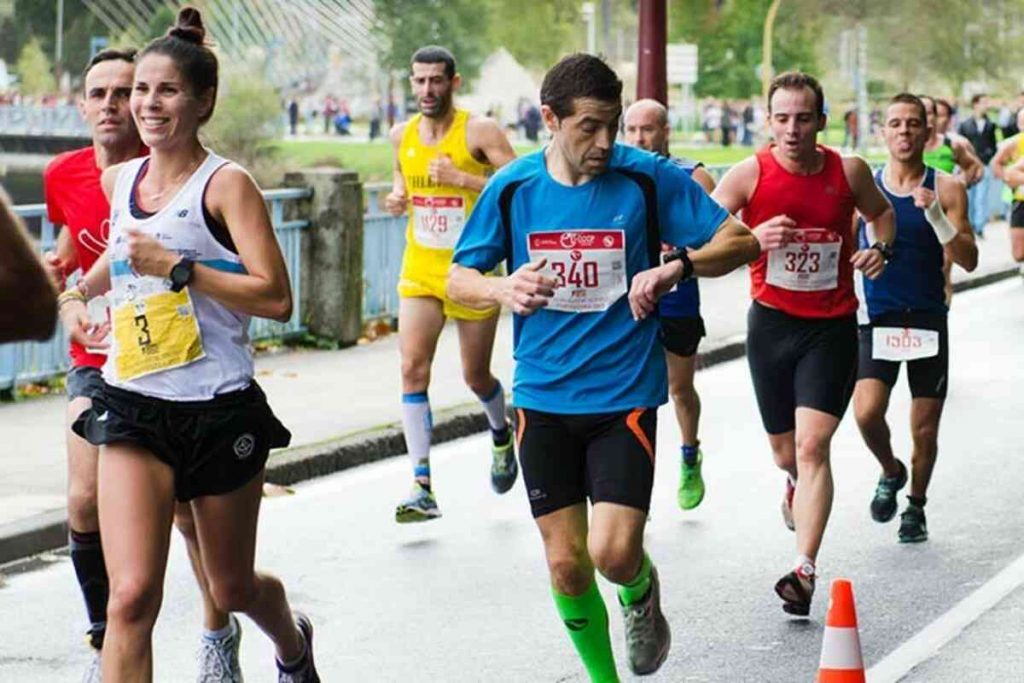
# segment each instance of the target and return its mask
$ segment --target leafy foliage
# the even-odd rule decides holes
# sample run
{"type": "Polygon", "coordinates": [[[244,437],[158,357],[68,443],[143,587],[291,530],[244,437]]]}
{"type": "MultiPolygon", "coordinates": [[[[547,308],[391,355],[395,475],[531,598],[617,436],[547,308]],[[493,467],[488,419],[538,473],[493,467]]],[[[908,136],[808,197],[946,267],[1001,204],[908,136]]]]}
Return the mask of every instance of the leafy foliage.
{"type": "Polygon", "coordinates": [[[32,38],[22,49],[17,61],[16,68],[20,81],[20,90],[22,94],[31,96],[44,94],[53,92],[57,86],[52,72],[50,61],[43,50],[39,39],[32,38]]]}

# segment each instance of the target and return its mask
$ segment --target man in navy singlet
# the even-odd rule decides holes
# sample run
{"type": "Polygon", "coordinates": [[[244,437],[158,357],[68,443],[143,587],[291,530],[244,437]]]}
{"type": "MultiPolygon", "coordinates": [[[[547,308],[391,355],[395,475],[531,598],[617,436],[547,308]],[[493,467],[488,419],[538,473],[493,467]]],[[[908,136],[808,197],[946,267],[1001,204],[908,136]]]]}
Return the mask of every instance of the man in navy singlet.
{"type": "Polygon", "coordinates": [[[760,250],[748,229],[718,205],[679,166],[662,157],[615,144],[621,112],[621,80],[600,58],[578,53],[564,58],[546,74],[541,90],[542,116],[553,140],[544,149],[511,162],[494,175],[483,192],[456,246],[447,294],[458,303],[479,309],[501,304],[511,308],[515,314],[513,405],[516,409],[518,450],[531,509],[544,541],[556,607],[592,681],[618,681],[609,639],[607,612],[594,580],[594,568],[615,584],[623,611],[630,669],[637,674],[653,673],[663,664],[670,646],[669,626],[661,610],[658,574],[642,545],[653,480],[656,408],[666,402],[665,357],[658,343],[657,301],[675,284],[693,275],[720,276],[756,258],[760,250]],[[660,242],[697,250],[678,249],[659,265],[660,242]],[[507,259],[509,277],[483,276],[507,259]],[[594,504],[588,521],[587,498],[594,504]]]}
{"type": "MultiPolygon", "coordinates": [[[[699,447],[698,431],[701,405],[694,383],[697,350],[700,340],[706,333],[703,319],[700,314],[700,299],[697,279],[690,279],[679,285],[659,300],[660,336],[666,355],[669,388],[681,434],[681,467],[677,501],[682,510],[696,508],[704,498],[705,488],[702,472],[703,454],[699,447]]],[[[631,105],[624,115],[624,133],[628,144],[669,158],[687,172],[709,194],[714,190],[715,182],[699,161],[669,155],[670,130],[666,107],[654,99],[641,99],[631,105]]],[[[673,247],[663,242],[662,249],[668,253],[673,247]]]]}
{"type": "MultiPolygon", "coordinates": [[[[883,131],[890,155],[887,165],[875,174],[876,183],[894,208],[897,226],[894,255],[887,269],[876,280],[863,280],[868,322],[859,328],[858,378],[854,396],[855,417],[865,441],[883,469],[870,509],[873,520],[887,523],[897,511],[896,493],[908,482],[908,469],[893,453],[885,412],[901,366],[905,361],[912,398],[911,417],[912,449],[909,504],[902,514],[898,535],[900,542],[920,542],[928,539],[924,510],[927,488],[937,456],[938,427],[948,386],[948,331],[943,269],[944,256],[970,272],[977,266],[978,253],[967,212],[967,193],[962,182],[947,174],[925,166],[923,154],[930,132],[924,103],[916,96],[900,93],[890,101],[883,131]]],[[[874,241],[869,228],[861,223],[858,236],[862,247],[874,241]]]]}

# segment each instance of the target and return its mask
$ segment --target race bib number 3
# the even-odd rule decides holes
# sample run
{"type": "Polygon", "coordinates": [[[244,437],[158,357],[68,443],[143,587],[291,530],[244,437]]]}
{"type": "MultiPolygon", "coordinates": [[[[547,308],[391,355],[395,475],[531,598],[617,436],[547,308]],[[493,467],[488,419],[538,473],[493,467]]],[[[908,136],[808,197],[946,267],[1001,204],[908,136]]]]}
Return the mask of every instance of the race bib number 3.
{"type": "Polygon", "coordinates": [[[113,315],[113,331],[117,347],[116,368],[118,380],[127,381],[157,372],[187,365],[203,357],[204,353],[200,332],[191,299],[187,288],[179,292],[159,292],[134,301],[127,301],[115,309],[113,315]]]}
{"type": "Polygon", "coordinates": [[[893,361],[909,361],[933,357],[939,354],[939,333],[934,330],[927,330],[908,328],[884,327],[874,327],[872,333],[872,356],[874,360],[893,361]]]}
{"type": "Polygon", "coordinates": [[[412,196],[412,208],[414,220],[414,233],[417,243],[425,247],[441,249],[454,249],[465,222],[465,199],[460,196],[412,196]]]}
{"type": "Polygon", "coordinates": [[[810,228],[798,231],[793,241],[783,247],[769,252],[766,282],[774,286],[795,291],[819,291],[836,289],[838,280],[839,259],[843,239],[837,234],[824,228],[810,228]]]}
{"type": "Polygon", "coordinates": [[[547,307],[551,310],[580,313],[605,311],[626,292],[626,257],[624,232],[620,230],[581,230],[567,231],[534,232],[528,235],[529,260],[547,259],[546,273],[556,278],[559,285],[547,307]]]}

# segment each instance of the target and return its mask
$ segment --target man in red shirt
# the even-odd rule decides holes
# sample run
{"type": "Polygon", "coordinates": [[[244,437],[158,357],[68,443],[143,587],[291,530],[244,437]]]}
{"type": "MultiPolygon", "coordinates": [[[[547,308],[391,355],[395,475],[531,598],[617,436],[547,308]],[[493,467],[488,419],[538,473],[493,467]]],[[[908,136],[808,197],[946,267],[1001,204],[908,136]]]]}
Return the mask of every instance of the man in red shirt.
{"type": "MultiPolygon", "coordinates": [[[[92,134],[92,145],[56,156],[44,170],[44,192],[48,217],[60,230],[56,250],[45,255],[50,275],[59,284],[76,269],[86,274],[105,250],[109,232],[110,207],[100,184],[102,170],[146,153],[128,107],[134,76],[134,50],[103,50],[90,61],[84,72],[84,91],[78,107],[92,134]]],[[[68,456],[68,517],[71,557],[86,605],[90,626],[87,639],[98,654],[104,638],[109,585],[100,536],[97,508],[97,486],[98,448],[66,429],[68,456]]],[[[200,652],[200,680],[233,681],[232,671],[237,671],[238,622],[216,608],[202,579],[198,580],[203,594],[205,631],[200,652]],[[204,673],[216,671],[223,673],[204,677],[204,673]],[[231,662],[227,672],[220,663],[231,662]]],[[[91,352],[75,342],[70,343],[71,368],[66,377],[68,427],[89,407],[96,391],[102,387],[101,368],[107,359],[105,353],[91,352]]],[[[179,504],[174,520],[185,538],[192,563],[199,577],[201,562],[190,507],[179,504]]],[[[84,680],[99,680],[98,655],[84,680]]]]}
{"type": "Polygon", "coordinates": [[[817,144],[817,135],[826,125],[822,90],[815,78],[803,73],[785,73],[773,79],[768,96],[769,126],[775,142],[730,170],[712,195],[731,213],[742,213],[742,220],[753,228],[763,255],[750,266],[753,302],[748,317],[747,355],[761,416],[777,466],[789,473],[782,507],[785,524],[796,532],[797,557],[794,568],[774,586],[788,614],[807,616],[815,584],[815,562],[831,509],[833,485],[830,463],[830,443],[852,395],[857,363],[858,345],[853,270],[860,270],[870,279],[882,273],[896,232],[892,207],[876,186],[869,166],[860,156],[843,157],[832,149],[817,144]],[[871,247],[857,252],[853,218],[857,211],[874,230],[875,240],[871,247]]]}

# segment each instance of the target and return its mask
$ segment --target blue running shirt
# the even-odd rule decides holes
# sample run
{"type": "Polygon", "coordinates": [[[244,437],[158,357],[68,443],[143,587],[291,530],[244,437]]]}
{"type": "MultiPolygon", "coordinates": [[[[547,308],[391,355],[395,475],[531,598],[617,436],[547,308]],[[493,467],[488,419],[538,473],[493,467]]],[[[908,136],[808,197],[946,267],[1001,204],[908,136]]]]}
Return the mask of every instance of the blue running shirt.
{"type": "MultiPolygon", "coordinates": [[[[945,279],[942,271],[944,250],[922,210],[915,206],[913,195],[895,195],[884,183],[885,168],[876,171],[875,181],[893,207],[897,229],[892,258],[881,275],[875,281],[863,277],[863,286],[869,317],[873,319],[885,313],[915,311],[941,313],[947,313],[945,301],[945,279]]],[[[921,186],[936,192],[938,170],[928,167],[921,186]]],[[[870,243],[863,220],[859,220],[858,236],[860,248],[867,248],[870,243]]]]}
{"type": "Polygon", "coordinates": [[[526,317],[514,316],[514,355],[516,362],[512,402],[518,407],[563,414],[607,413],[661,405],[667,400],[664,354],[657,340],[658,322],[655,316],[636,323],[632,317],[626,295],[634,274],[650,268],[660,245],[647,243],[648,219],[657,227],[662,242],[698,248],[709,240],[729,215],[685,171],[671,161],[638,149],[616,144],[607,171],[577,188],[556,182],[547,171],[543,149],[520,158],[502,168],[489,181],[465,227],[454,252],[453,263],[488,273],[507,258],[511,271],[540,256],[550,259],[546,271],[564,282],[552,305],[526,317]],[[645,193],[656,203],[657,215],[647,216],[645,193]]]}
{"type": "MultiPolygon", "coordinates": [[[[672,291],[663,296],[659,301],[659,313],[662,317],[677,318],[697,318],[700,314],[700,301],[698,281],[695,277],[681,283],[672,291]]],[[[685,157],[669,157],[670,160],[684,170],[691,178],[695,169],[704,165],[685,157]]]]}

